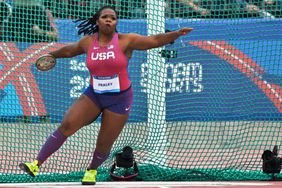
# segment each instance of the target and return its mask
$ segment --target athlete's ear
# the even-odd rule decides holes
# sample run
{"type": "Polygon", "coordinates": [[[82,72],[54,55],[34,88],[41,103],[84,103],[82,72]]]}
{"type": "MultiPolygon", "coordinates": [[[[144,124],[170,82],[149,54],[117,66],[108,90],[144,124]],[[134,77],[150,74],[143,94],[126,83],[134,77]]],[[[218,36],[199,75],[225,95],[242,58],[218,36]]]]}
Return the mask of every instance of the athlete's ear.
{"type": "Polygon", "coordinates": [[[101,16],[97,16],[96,19],[95,25],[96,23],[97,27],[99,24],[99,17],[101,16]]]}

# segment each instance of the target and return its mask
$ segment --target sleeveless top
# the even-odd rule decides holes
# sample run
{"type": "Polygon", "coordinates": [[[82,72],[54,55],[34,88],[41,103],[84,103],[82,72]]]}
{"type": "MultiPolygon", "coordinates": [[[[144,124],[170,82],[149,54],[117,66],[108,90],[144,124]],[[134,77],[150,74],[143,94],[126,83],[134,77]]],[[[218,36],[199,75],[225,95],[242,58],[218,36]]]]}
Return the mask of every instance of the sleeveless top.
{"type": "Polygon", "coordinates": [[[98,33],[93,34],[93,40],[92,44],[88,50],[87,55],[86,64],[91,76],[90,81],[95,93],[100,93],[119,92],[125,90],[129,88],[131,84],[128,74],[128,60],[127,58],[120,48],[118,40],[118,33],[115,33],[111,41],[105,46],[100,46],[98,39],[98,33]]]}

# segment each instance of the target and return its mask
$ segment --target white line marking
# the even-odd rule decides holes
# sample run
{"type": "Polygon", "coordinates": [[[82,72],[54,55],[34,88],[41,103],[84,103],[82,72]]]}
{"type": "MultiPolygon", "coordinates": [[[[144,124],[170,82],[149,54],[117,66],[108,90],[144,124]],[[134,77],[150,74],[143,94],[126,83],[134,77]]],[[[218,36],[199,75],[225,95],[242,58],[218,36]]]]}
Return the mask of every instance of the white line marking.
{"type": "MultiPolygon", "coordinates": [[[[146,182],[138,181],[136,182],[97,182],[95,186],[96,187],[105,187],[105,186],[110,188],[129,187],[135,187],[133,188],[141,187],[145,187],[143,188],[155,186],[159,188],[168,188],[172,186],[187,186],[191,187],[196,186],[213,187],[218,186],[251,186],[249,187],[256,186],[271,186],[276,184],[265,182],[227,182],[229,181],[223,182],[201,182],[197,181],[189,182],[146,182]]],[[[0,187],[20,187],[24,186],[31,187],[29,186],[42,187],[58,187],[62,186],[66,188],[69,187],[75,187],[82,186],[80,182],[67,182],[65,183],[24,183],[4,184],[0,184],[0,187]]]]}
{"type": "MultiPolygon", "coordinates": [[[[35,51],[29,55],[27,56],[18,63],[13,67],[5,74],[1,77],[3,78],[0,78],[0,83],[4,81],[2,80],[5,80],[7,76],[8,76],[24,63],[35,55],[36,55],[47,48],[53,45],[55,43],[51,42],[53,43],[49,43],[41,48],[35,51]]],[[[2,48],[3,43],[0,47],[0,50],[3,50],[4,52],[3,46],[2,48]]]]}
{"type": "Polygon", "coordinates": [[[31,90],[31,87],[26,79],[25,75],[22,72],[19,77],[21,85],[23,86],[24,91],[25,95],[27,98],[28,105],[31,109],[31,115],[34,116],[38,115],[38,111],[36,107],[36,103],[34,99],[34,96],[31,90]]]}
{"type": "MultiPolygon", "coordinates": [[[[226,54],[230,55],[232,57],[237,60],[248,69],[256,75],[259,75],[255,69],[254,69],[250,66],[243,60],[237,56],[233,54],[227,50],[214,43],[210,41],[207,41],[207,43],[222,51],[226,54]]],[[[267,86],[279,101],[282,102],[282,99],[272,86],[265,80],[262,80],[262,78],[260,75],[259,77],[267,86]]]]}
{"type": "MultiPolygon", "coordinates": [[[[20,83],[23,88],[25,95],[26,96],[28,100],[27,99],[28,105],[34,110],[31,110],[31,115],[33,116],[38,115],[38,111],[36,107],[36,105],[33,94],[31,91],[31,87],[29,83],[28,83],[26,78],[23,72],[22,71],[19,77],[20,83]]],[[[5,51],[10,53],[4,53],[8,60],[10,61],[14,59],[14,55],[11,52],[7,45],[4,42],[5,46],[5,51]]],[[[0,46],[0,47],[2,50],[3,48],[0,46]]]]}

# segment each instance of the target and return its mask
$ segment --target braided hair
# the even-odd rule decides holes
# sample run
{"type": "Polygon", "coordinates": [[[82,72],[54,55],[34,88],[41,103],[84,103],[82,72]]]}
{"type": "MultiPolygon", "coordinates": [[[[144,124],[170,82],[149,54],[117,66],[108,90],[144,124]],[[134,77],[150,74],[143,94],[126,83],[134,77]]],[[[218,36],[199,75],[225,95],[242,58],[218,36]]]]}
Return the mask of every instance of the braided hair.
{"type": "Polygon", "coordinates": [[[115,11],[116,15],[118,15],[117,11],[111,6],[107,5],[102,7],[90,18],[84,19],[79,19],[73,22],[78,23],[76,22],[81,22],[78,26],[77,24],[77,29],[79,29],[78,31],[78,35],[82,34],[85,35],[90,35],[95,33],[99,31],[99,27],[96,25],[96,21],[98,20],[100,16],[102,11],[105,9],[111,9],[115,11]]]}

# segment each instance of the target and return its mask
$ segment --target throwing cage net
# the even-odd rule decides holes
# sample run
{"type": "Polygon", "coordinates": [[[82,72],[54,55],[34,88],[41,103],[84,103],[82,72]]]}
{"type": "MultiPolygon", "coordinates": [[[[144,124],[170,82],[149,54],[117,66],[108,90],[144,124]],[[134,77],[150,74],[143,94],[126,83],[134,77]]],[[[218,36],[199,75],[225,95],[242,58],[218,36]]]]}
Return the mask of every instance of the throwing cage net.
{"type": "MultiPolygon", "coordinates": [[[[195,28],[192,32],[163,47],[146,51],[135,51],[129,63],[128,69],[134,92],[134,102],[129,120],[119,138],[114,145],[109,158],[98,170],[97,181],[112,181],[109,173],[115,154],[119,152],[126,146],[132,147],[139,170],[136,180],[151,181],[234,180],[268,180],[271,175],[262,171],[262,154],[264,150],[272,149],[275,145],[282,148],[282,87],[282,60],[281,2],[249,4],[248,3],[236,4],[230,1],[202,0],[196,2],[166,1],[159,0],[135,1],[118,0],[109,2],[89,1],[17,1],[1,2],[0,81],[0,182],[58,182],[79,181],[91,160],[99,128],[100,118],[88,126],[83,128],[67,140],[63,146],[42,165],[39,175],[33,178],[21,172],[17,164],[34,160],[40,148],[50,133],[59,126],[65,112],[90,83],[84,55],[72,58],[58,59],[55,68],[47,72],[38,72],[34,65],[37,57],[62,46],[67,43],[79,40],[83,36],[78,36],[74,19],[91,17],[101,6],[108,4],[114,5],[119,13],[118,32],[123,33],[133,32],[145,35],[151,35],[187,27],[195,28]]],[[[281,178],[281,174],[276,175],[281,178]]]]}

